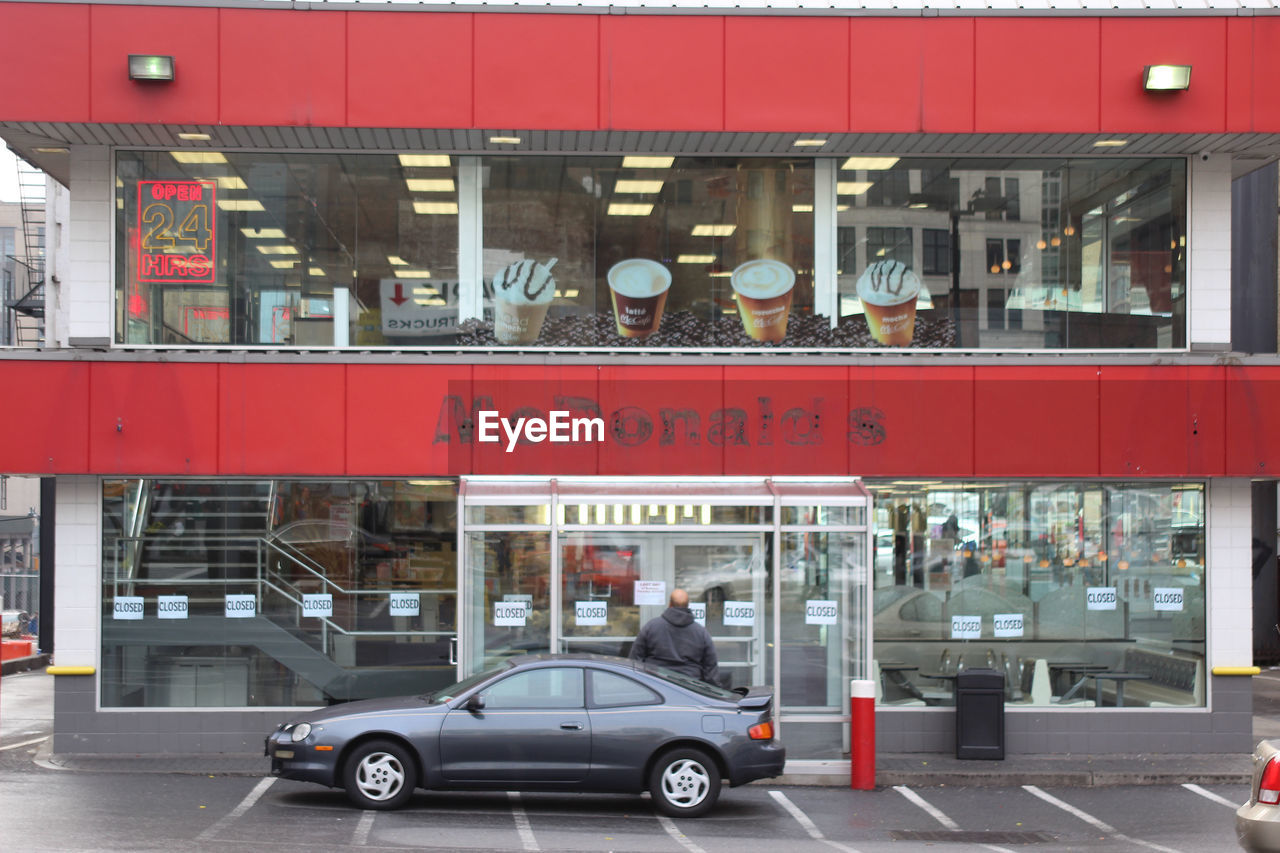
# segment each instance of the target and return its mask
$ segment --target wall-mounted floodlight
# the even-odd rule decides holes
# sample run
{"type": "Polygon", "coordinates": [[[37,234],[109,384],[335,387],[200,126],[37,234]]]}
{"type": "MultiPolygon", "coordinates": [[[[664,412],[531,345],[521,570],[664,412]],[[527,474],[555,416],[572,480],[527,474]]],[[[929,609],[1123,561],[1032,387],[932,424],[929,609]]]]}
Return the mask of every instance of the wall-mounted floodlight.
{"type": "Polygon", "coordinates": [[[1153,65],[1144,67],[1143,78],[1143,86],[1146,91],[1175,91],[1188,89],[1191,71],[1191,65],[1153,65]]]}
{"type": "Polygon", "coordinates": [[[130,54],[128,58],[128,68],[129,78],[133,80],[152,81],[173,81],[175,76],[175,65],[173,56],[161,55],[136,55],[130,54]]]}

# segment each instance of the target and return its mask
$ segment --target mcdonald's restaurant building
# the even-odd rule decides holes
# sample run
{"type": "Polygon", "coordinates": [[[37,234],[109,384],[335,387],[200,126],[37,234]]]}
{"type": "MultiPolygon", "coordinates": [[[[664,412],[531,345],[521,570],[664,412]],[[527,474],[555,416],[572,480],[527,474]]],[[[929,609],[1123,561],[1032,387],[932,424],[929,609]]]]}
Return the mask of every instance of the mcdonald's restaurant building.
{"type": "Polygon", "coordinates": [[[853,4],[800,2],[793,8],[530,5],[429,8],[369,3],[208,3],[0,2],[0,74],[26,83],[0,97],[0,138],[59,182],[47,233],[46,347],[0,352],[0,377],[30,400],[28,416],[0,422],[0,471],[55,479],[54,621],[57,752],[252,752],[287,709],[436,688],[530,651],[623,653],[672,588],[687,588],[732,683],[775,687],[781,736],[795,769],[848,762],[849,680],[875,681],[879,750],[941,754],[953,748],[956,673],[975,667],[1003,674],[1009,753],[1232,752],[1251,748],[1254,583],[1274,577],[1280,364],[1276,359],[1275,158],[1280,152],[1280,106],[1265,83],[1280,73],[1280,18],[1215,8],[1130,16],[1108,8],[994,12],[904,3],[890,13],[853,4]]]}

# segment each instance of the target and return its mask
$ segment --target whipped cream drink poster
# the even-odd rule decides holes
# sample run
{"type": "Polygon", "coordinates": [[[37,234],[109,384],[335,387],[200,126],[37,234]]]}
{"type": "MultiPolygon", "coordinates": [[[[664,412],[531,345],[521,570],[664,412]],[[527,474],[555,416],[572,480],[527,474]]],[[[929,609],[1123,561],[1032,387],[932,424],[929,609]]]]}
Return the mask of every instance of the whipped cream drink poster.
{"type": "Polygon", "coordinates": [[[552,258],[543,264],[528,258],[511,264],[498,271],[493,280],[495,302],[494,311],[494,334],[500,344],[528,344],[536,341],[540,333],[549,307],[555,294],[556,282],[551,272],[558,259],[552,258]]]}
{"type": "Polygon", "coordinates": [[[916,273],[898,260],[882,260],[869,265],[855,283],[856,293],[862,304],[869,332],[874,340],[886,346],[899,347],[910,346],[914,336],[917,301],[923,285],[916,273]]]}

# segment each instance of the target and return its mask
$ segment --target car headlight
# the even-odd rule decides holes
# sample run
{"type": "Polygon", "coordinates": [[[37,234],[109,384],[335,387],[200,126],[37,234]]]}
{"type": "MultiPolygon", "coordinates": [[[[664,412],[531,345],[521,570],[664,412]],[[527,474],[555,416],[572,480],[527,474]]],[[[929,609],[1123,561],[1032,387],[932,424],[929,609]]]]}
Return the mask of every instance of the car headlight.
{"type": "Polygon", "coordinates": [[[308,737],[312,730],[311,724],[304,722],[297,725],[292,729],[291,738],[292,742],[299,742],[308,737]]]}

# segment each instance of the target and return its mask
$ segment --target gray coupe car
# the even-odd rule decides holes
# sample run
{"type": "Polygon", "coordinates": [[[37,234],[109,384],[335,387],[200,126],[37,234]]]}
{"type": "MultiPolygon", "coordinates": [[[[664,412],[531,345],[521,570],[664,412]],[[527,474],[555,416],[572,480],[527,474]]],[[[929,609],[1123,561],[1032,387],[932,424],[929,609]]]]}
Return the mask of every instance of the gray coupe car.
{"type": "Polygon", "coordinates": [[[668,670],[614,657],[578,654],[523,656],[428,695],[357,701],[304,713],[277,728],[265,741],[273,775],[343,788],[354,805],[369,809],[393,809],[407,804],[415,789],[567,791],[635,793],[649,790],[657,809],[670,816],[695,817],[707,813],[717,801],[723,780],[732,787],[781,774],[786,751],[774,737],[772,688],[760,687],[730,691],[668,670]]]}

